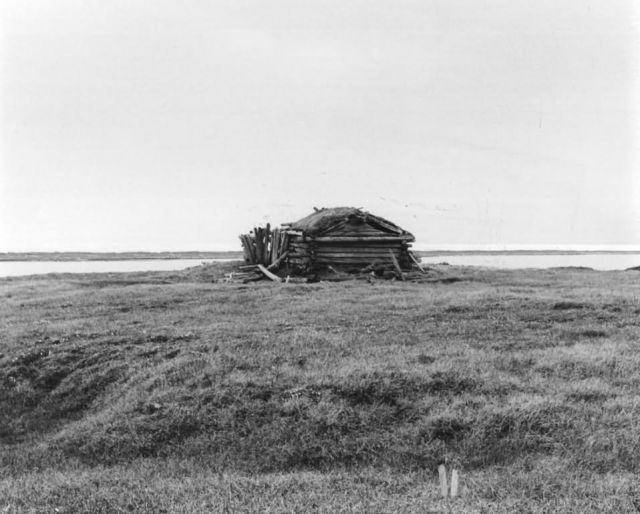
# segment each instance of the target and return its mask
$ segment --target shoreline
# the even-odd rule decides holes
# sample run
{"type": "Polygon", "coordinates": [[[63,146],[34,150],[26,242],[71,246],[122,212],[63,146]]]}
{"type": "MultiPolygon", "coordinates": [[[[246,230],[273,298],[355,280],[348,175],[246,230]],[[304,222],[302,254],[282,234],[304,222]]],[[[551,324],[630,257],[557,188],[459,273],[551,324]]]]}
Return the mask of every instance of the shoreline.
{"type": "MultiPolygon", "coordinates": [[[[0,253],[0,262],[35,262],[40,261],[63,262],[112,261],[149,260],[176,260],[191,259],[195,260],[218,259],[233,259],[242,260],[243,256],[241,251],[182,251],[180,252],[12,252],[0,253]]],[[[464,256],[468,255],[491,256],[582,255],[627,255],[640,254],[639,250],[560,250],[556,249],[548,250],[413,250],[414,254],[419,257],[452,256],[464,256]]]]}

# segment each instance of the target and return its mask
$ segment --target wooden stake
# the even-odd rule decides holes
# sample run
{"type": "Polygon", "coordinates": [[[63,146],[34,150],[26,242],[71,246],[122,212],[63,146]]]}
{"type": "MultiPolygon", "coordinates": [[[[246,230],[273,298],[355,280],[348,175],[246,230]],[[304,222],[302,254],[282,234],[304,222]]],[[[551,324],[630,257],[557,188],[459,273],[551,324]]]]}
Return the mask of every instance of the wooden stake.
{"type": "Polygon", "coordinates": [[[445,465],[440,465],[438,468],[439,477],[440,485],[441,495],[446,498],[448,495],[448,487],[447,482],[446,469],[445,465]]]}
{"type": "Polygon", "coordinates": [[[458,494],[458,487],[459,483],[458,470],[454,469],[452,470],[451,479],[451,492],[450,494],[452,498],[457,496],[458,494]]]}

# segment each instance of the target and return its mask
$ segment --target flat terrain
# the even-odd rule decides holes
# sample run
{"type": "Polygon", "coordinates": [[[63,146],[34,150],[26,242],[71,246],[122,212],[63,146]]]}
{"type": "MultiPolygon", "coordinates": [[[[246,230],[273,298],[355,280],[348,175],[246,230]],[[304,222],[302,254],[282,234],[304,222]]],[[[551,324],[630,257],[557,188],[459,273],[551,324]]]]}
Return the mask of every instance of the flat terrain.
{"type": "Polygon", "coordinates": [[[440,282],[356,281],[311,284],[227,283],[218,281],[231,267],[230,263],[178,272],[42,276],[0,279],[0,513],[29,512],[478,512],[495,513],[527,512],[616,513],[640,511],[640,273],[569,269],[502,271],[440,266],[432,274],[455,279],[440,282]],[[438,496],[436,469],[442,461],[461,470],[462,497],[447,501],[438,496]]]}

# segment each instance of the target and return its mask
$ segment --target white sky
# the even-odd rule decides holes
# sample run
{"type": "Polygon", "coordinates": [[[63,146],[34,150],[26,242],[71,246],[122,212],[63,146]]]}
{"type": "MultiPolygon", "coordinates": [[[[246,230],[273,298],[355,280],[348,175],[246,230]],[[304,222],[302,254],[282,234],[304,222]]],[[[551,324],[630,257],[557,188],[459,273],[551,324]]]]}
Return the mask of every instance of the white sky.
{"type": "Polygon", "coordinates": [[[391,219],[416,235],[417,246],[478,245],[505,246],[640,245],[640,101],[640,18],[632,0],[269,0],[3,0],[0,57],[0,251],[237,249],[237,235],[258,224],[292,221],[308,214],[314,206],[357,206],[391,219]]]}

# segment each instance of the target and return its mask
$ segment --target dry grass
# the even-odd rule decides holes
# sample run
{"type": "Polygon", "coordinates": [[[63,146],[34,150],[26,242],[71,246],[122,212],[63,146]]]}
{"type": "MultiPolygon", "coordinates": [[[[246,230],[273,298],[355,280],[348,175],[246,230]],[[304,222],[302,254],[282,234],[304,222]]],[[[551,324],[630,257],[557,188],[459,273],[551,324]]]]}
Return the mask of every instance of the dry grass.
{"type": "Polygon", "coordinates": [[[441,269],[462,279],[453,283],[346,282],[330,284],[228,284],[212,282],[228,269],[228,265],[172,273],[69,275],[0,280],[0,512],[126,512],[234,512],[391,512],[636,512],[640,505],[640,417],[638,413],[640,310],[640,275],[632,272],[596,272],[580,270],[492,271],[467,268],[441,269]],[[461,469],[464,496],[448,504],[437,496],[435,472],[440,461],[461,469]]]}

